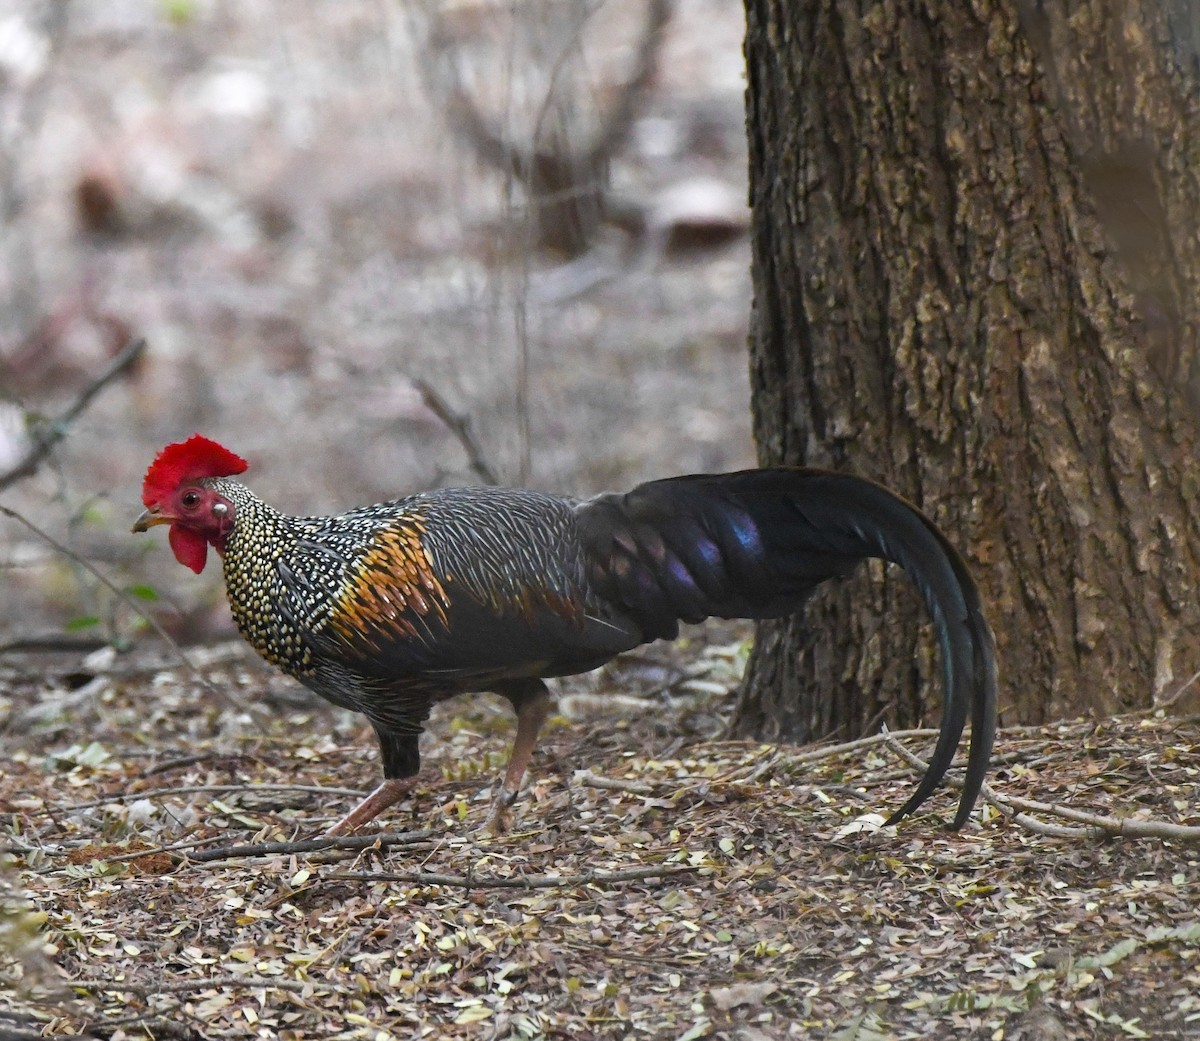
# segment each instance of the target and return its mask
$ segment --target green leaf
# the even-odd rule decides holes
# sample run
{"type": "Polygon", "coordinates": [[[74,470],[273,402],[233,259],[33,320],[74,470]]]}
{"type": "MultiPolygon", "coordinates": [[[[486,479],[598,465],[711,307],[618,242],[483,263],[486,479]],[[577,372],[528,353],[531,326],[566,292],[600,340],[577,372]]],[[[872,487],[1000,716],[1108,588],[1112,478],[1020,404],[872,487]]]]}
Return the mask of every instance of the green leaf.
{"type": "Polygon", "coordinates": [[[159,600],[159,596],[157,592],[153,587],[143,584],[135,584],[127,588],[127,593],[131,596],[137,599],[148,602],[155,602],[159,600]]]}
{"type": "Polygon", "coordinates": [[[93,615],[87,615],[74,618],[67,621],[64,626],[65,631],[70,632],[75,632],[91,628],[100,624],[101,620],[99,616],[93,615]]]}
{"type": "Polygon", "coordinates": [[[168,21],[177,26],[184,26],[194,21],[197,11],[197,5],[196,0],[160,0],[163,14],[168,21]]]}

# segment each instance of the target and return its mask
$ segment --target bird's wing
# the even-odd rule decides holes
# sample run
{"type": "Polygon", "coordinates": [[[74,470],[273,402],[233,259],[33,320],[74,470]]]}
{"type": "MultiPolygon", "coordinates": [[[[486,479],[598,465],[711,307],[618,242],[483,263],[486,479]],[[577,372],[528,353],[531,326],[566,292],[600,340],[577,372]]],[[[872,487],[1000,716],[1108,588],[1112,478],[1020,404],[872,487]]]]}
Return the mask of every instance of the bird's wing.
{"type": "Polygon", "coordinates": [[[575,673],[593,668],[638,642],[620,621],[590,613],[580,586],[582,566],[572,515],[566,501],[532,493],[495,489],[449,489],[409,499],[406,509],[376,525],[345,568],[322,633],[326,653],[334,654],[348,667],[371,676],[422,677],[460,689],[485,689],[500,679],[575,673]]]}

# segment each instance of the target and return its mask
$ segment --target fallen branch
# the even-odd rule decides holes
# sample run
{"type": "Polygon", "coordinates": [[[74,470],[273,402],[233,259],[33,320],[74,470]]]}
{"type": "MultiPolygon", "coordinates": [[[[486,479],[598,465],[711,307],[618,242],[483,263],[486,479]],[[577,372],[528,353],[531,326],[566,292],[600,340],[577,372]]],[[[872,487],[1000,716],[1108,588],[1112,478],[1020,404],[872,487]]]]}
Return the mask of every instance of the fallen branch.
{"type": "Polygon", "coordinates": [[[164,773],[216,759],[230,759],[253,758],[245,753],[236,753],[213,750],[164,760],[143,770],[139,776],[143,779],[157,774],[164,773]]]}
{"type": "Polygon", "coordinates": [[[166,845],[135,850],[117,855],[103,858],[103,862],[107,864],[135,861],[143,858],[194,849],[213,841],[212,839],[190,839],[166,845]]]}
{"type": "Polygon", "coordinates": [[[656,790],[652,785],[642,782],[607,777],[596,774],[588,770],[576,770],[573,776],[573,780],[586,786],[604,790],[613,790],[627,792],[644,796],[653,796],[656,790]]]}
{"type": "Polygon", "coordinates": [[[362,790],[284,783],[235,784],[231,783],[184,786],[129,792],[116,793],[83,802],[62,806],[52,806],[30,812],[33,816],[54,813],[68,813],[114,803],[121,803],[143,799],[154,799],[187,794],[252,794],[269,791],[292,791],[330,796],[362,797],[362,790]]]}
{"type": "Polygon", "coordinates": [[[1156,838],[1191,843],[1200,842],[1200,826],[1189,826],[1152,818],[1124,818],[1077,810],[1067,806],[1009,796],[1001,797],[985,786],[984,794],[992,804],[1003,810],[1007,807],[1011,808],[1015,817],[1017,810],[1047,814],[1084,825],[1077,830],[1085,833],[1091,838],[1121,837],[1126,838],[1156,838]]]}
{"type": "MultiPolygon", "coordinates": [[[[984,800],[1014,821],[1034,832],[1060,838],[1099,840],[1110,838],[1151,838],[1200,844],[1200,826],[1189,826],[1156,819],[1123,818],[1074,809],[1067,806],[1000,795],[985,783],[980,791],[984,800]],[[1069,821],[1084,826],[1074,827],[1046,823],[1029,816],[1030,811],[1069,821]]],[[[885,732],[891,750],[915,768],[924,771],[929,766],[926,762],[893,739],[885,732]]],[[[953,788],[962,788],[962,781],[948,776],[946,783],[953,788]]]]}
{"type": "Polygon", "coordinates": [[[468,889],[504,888],[519,889],[551,889],[593,884],[597,885],[662,878],[696,872],[699,867],[684,865],[634,868],[618,871],[597,871],[566,875],[536,875],[514,876],[480,875],[455,875],[425,872],[336,872],[321,877],[320,881],[336,881],[397,882],[418,885],[438,885],[468,889]]]}
{"type": "MultiPolygon", "coordinates": [[[[849,741],[820,747],[803,752],[791,752],[776,748],[770,751],[756,767],[743,777],[737,778],[743,783],[755,783],[763,776],[778,768],[821,761],[828,758],[859,751],[864,748],[884,742],[888,734],[885,732],[849,741]]],[[[936,730],[923,728],[896,732],[895,737],[928,737],[938,735],[936,730]]]]}
{"type": "MultiPolygon", "coordinates": [[[[589,787],[622,791],[644,796],[652,796],[664,786],[673,786],[677,789],[685,783],[712,784],[720,782],[752,783],[773,770],[799,764],[809,763],[852,752],[901,737],[936,737],[939,732],[933,729],[913,729],[904,731],[882,733],[848,742],[825,746],[798,753],[771,746],[764,746],[758,761],[747,774],[735,769],[719,776],[695,775],[674,776],[651,782],[638,781],[606,777],[587,770],[577,770],[572,777],[575,781],[589,787]]],[[[1027,754],[1023,749],[992,757],[995,764],[1022,761],[1027,754]]],[[[724,744],[744,745],[744,742],[714,742],[713,745],[724,744]]],[[[897,772],[896,778],[903,776],[897,772]]]]}
{"type": "Polygon", "coordinates": [[[271,977],[246,977],[233,975],[219,977],[170,981],[158,980],[145,983],[107,979],[83,978],[64,981],[67,987],[95,993],[106,992],[133,994],[144,997],[158,994],[181,993],[199,990],[223,988],[248,989],[271,989],[303,992],[309,990],[338,991],[333,985],[316,981],[304,981],[271,977]]]}
{"type": "Polygon", "coordinates": [[[77,398],[57,419],[36,424],[30,432],[30,446],[25,455],[7,470],[0,474],[0,492],[17,482],[34,474],[53,449],[65,436],[73,422],[82,414],[101,391],[129,368],[146,348],[146,342],[143,338],[131,339],[99,375],[81,391],[77,398]]]}
{"type": "Polygon", "coordinates": [[[889,738],[897,739],[913,737],[937,737],[940,732],[933,728],[915,728],[901,731],[885,731],[842,743],[820,746],[804,752],[795,753],[779,750],[778,746],[765,745],[760,741],[752,739],[734,739],[705,742],[705,747],[716,749],[727,747],[734,749],[761,746],[770,751],[779,751],[780,756],[785,755],[789,762],[803,762],[817,760],[845,752],[852,752],[875,744],[886,743],[889,738]]]}
{"type": "Polygon", "coordinates": [[[145,1035],[157,1041],[196,1041],[204,1036],[198,1028],[205,1023],[187,1011],[186,1001],[176,1000],[159,1009],[151,1016],[140,1014],[104,1020],[105,1030],[114,1032],[105,1034],[106,1038],[111,1038],[118,1028],[136,1027],[145,1035]],[[166,1018],[168,1014],[175,1015],[174,1019],[166,1018]]]}
{"type": "Polygon", "coordinates": [[[378,846],[385,850],[392,845],[411,845],[430,838],[434,834],[430,829],[399,833],[380,833],[371,835],[325,837],[303,840],[269,842],[212,848],[188,854],[188,859],[193,862],[206,863],[224,859],[247,858],[337,850],[360,851],[378,846]]]}

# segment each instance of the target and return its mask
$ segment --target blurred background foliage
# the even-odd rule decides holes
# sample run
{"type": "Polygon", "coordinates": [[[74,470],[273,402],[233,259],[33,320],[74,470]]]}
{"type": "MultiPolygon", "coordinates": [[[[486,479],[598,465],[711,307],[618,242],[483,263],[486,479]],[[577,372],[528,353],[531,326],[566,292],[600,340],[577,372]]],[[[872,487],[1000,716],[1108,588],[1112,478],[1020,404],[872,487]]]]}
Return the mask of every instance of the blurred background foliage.
{"type": "Polygon", "coordinates": [[[137,608],[149,606],[172,634],[187,640],[219,636],[229,628],[216,568],[198,580],[175,565],[163,540],[127,538],[145,467],[162,444],[202,430],[250,459],[252,485],[282,509],[318,514],[432,485],[479,481],[461,437],[430,402],[464,423],[500,480],[583,494],[653,476],[751,464],[745,353],[749,300],[741,7],[716,0],[553,0],[296,4],[275,0],[9,0],[0,12],[0,475],[11,474],[48,435],[64,435],[30,475],[0,482],[0,501],[71,552],[64,553],[25,524],[0,516],[0,645],[55,636],[127,641],[140,630],[137,608]],[[134,338],[148,345],[65,429],[53,426],[134,338]],[[125,592],[124,602],[96,579],[88,562],[125,592]]]}

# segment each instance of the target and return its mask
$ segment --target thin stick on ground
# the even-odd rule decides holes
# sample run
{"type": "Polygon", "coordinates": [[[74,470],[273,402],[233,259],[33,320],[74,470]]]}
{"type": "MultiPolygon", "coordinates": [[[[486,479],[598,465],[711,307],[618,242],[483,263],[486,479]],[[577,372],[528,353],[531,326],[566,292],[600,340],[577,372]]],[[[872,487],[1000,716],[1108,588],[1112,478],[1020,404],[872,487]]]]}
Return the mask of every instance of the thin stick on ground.
{"type": "MultiPolygon", "coordinates": [[[[915,728],[897,731],[885,731],[849,741],[834,744],[820,745],[804,752],[779,751],[781,755],[785,755],[789,762],[803,762],[814,761],[847,752],[851,752],[880,743],[886,743],[888,739],[937,737],[940,732],[933,728],[915,728]]],[[[715,749],[726,747],[737,749],[753,746],[761,746],[767,749],[774,749],[779,746],[764,746],[760,741],[752,739],[729,739],[717,741],[706,742],[706,746],[715,749]]]]}
{"type": "Polygon", "coordinates": [[[269,989],[299,992],[314,990],[326,992],[339,990],[334,986],[323,982],[282,979],[276,976],[262,978],[231,975],[217,977],[169,981],[159,980],[143,983],[105,979],[82,978],[66,981],[67,987],[92,992],[107,992],[133,994],[141,996],[169,993],[174,994],[206,989],[269,989]]]}
{"type": "MultiPolygon", "coordinates": [[[[1181,825],[1158,819],[1125,818],[1079,810],[1064,805],[999,795],[986,783],[981,791],[984,800],[1017,823],[1037,833],[1054,837],[1096,841],[1107,838],[1152,838],[1190,843],[1200,843],[1200,826],[1181,825]],[[1029,816],[1030,812],[1056,817],[1083,826],[1073,827],[1048,823],[1029,816]]],[[[888,748],[919,771],[927,769],[927,763],[895,740],[893,735],[885,732],[888,748]]],[[[955,778],[946,778],[950,787],[961,788],[962,782],[955,778]]]]}
{"type": "Polygon", "coordinates": [[[621,791],[643,796],[653,796],[656,790],[653,785],[641,782],[603,776],[588,770],[576,770],[573,776],[574,781],[597,789],[621,791]]]}
{"type": "Polygon", "coordinates": [[[198,863],[208,863],[220,860],[259,857],[338,850],[358,852],[377,846],[385,850],[391,846],[415,844],[432,838],[433,830],[425,830],[396,833],[381,833],[369,835],[321,837],[312,839],[245,844],[207,849],[188,854],[188,860],[198,863]]]}
{"type": "Polygon", "coordinates": [[[264,783],[250,784],[218,784],[179,786],[141,791],[115,793],[90,800],[69,805],[48,807],[40,810],[30,811],[30,815],[53,813],[68,813],[114,803],[120,803],[145,799],[156,799],[189,794],[255,794],[269,792],[293,792],[317,794],[322,796],[360,798],[364,795],[360,789],[339,788],[287,783],[264,783]]]}
{"type": "Polygon", "coordinates": [[[490,875],[455,875],[426,872],[336,872],[323,876],[322,881],[398,882],[414,885],[437,885],[467,889],[553,889],[595,884],[599,885],[667,878],[696,872],[700,868],[687,865],[668,865],[643,867],[613,871],[599,870],[581,873],[562,875],[539,874],[506,876],[490,875]]]}

